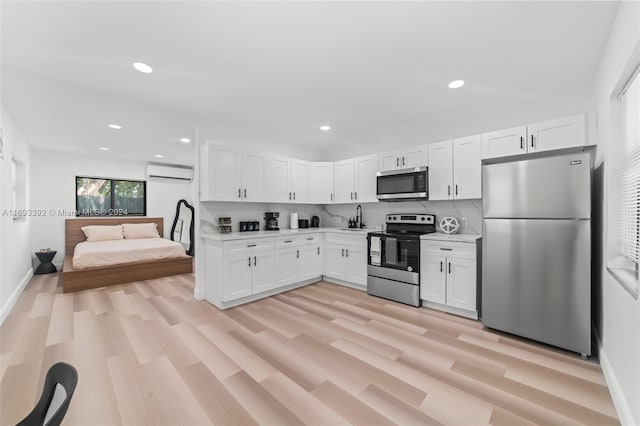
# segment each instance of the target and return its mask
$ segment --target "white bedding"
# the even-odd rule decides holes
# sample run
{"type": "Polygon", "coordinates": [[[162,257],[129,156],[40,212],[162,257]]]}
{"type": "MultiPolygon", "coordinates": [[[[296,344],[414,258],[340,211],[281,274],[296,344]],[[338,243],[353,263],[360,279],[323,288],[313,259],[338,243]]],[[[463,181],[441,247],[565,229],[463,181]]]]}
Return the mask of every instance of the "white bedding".
{"type": "Polygon", "coordinates": [[[106,241],[82,242],[76,245],[73,256],[72,263],[74,269],[81,269],[122,264],[134,262],[147,261],[175,258],[188,257],[182,244],[180,243],[161,238],[144,238],[146,239],[114,240],[106,241]]]}

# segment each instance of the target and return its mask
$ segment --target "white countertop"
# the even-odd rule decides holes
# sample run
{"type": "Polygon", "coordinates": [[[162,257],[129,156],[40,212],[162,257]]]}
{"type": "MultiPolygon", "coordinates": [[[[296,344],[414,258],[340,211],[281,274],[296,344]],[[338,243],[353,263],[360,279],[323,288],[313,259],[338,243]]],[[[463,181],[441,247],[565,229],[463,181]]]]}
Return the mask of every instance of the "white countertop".
{"type": "Polygon", "coordinates": [[[421,240],[446,241],[455,242],[474,242],[482,237],[482,235],[461,233],[459,234],[448,234],[441,232],[437,232],[435,233],[425,234],[420,237],[421,240]]]}
{"type": "Polygon", "coordinates": [[[351,229],[341,228],[322,227],[318,228],[290,229],[282,229],[278,231],[268,231],[262,230],[258,231],[238,232],[226,233],[228,234],[214,233],[202,234],[201,238],[221,241],[242,240],[246,239],[285,236],[302,235],[316,233],[342,233],[352,235],[359,235],[366,236],[366,233],[376,231],[372,229],[351,229]]]}

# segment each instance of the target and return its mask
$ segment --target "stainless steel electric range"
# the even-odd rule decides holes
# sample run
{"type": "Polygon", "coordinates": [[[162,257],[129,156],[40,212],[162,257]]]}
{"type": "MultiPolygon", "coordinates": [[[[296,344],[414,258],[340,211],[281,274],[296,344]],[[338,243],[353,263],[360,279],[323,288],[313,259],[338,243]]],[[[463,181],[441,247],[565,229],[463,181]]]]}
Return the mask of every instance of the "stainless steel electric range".
{"type": "Polygon", "coordinates": [[[368,245],[367,288],[368,294],[415,306],[421,306],[420,293],[420,235],[436,232],[435,215],[427,214],[387,214],[386,219],[386,232],[368,232],[368,245]]]}

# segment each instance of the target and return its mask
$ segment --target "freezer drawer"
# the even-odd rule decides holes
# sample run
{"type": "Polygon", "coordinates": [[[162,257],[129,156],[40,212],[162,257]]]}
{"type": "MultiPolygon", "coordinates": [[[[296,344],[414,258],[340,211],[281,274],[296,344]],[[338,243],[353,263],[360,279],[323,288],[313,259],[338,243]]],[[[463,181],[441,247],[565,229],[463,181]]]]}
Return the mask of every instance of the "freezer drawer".
{"type": "Polygon", "coordinates": [[[591,164],[590,151],[581,153],[569,154],[510,162],[484,165],[482,170],[483,188],[483,217],[488,218],[591,218],[591,164]]]}
{"type": "Polygon", "coordinates": [[[580,353],[591,354],[591,273],[590,232],[591,222],[587,220],[555,220],[485,219],[483,223],[482,321],[486,326],[519,335],[580,353]]]}

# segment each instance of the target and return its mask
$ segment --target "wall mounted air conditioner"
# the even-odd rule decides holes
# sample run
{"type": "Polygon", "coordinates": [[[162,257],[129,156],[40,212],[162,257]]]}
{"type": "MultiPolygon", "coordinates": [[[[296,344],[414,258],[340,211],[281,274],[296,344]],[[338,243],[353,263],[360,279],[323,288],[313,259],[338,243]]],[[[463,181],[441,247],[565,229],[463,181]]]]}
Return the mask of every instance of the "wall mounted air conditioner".
{"type": "Polygon", "coordinates": [[[193,181],[193,168],[187,168],[171,166],[163,166],[159,165],[149,164],[146,170],[148,178],[159,178],[176,180],[185,181],[193,181]]]}

